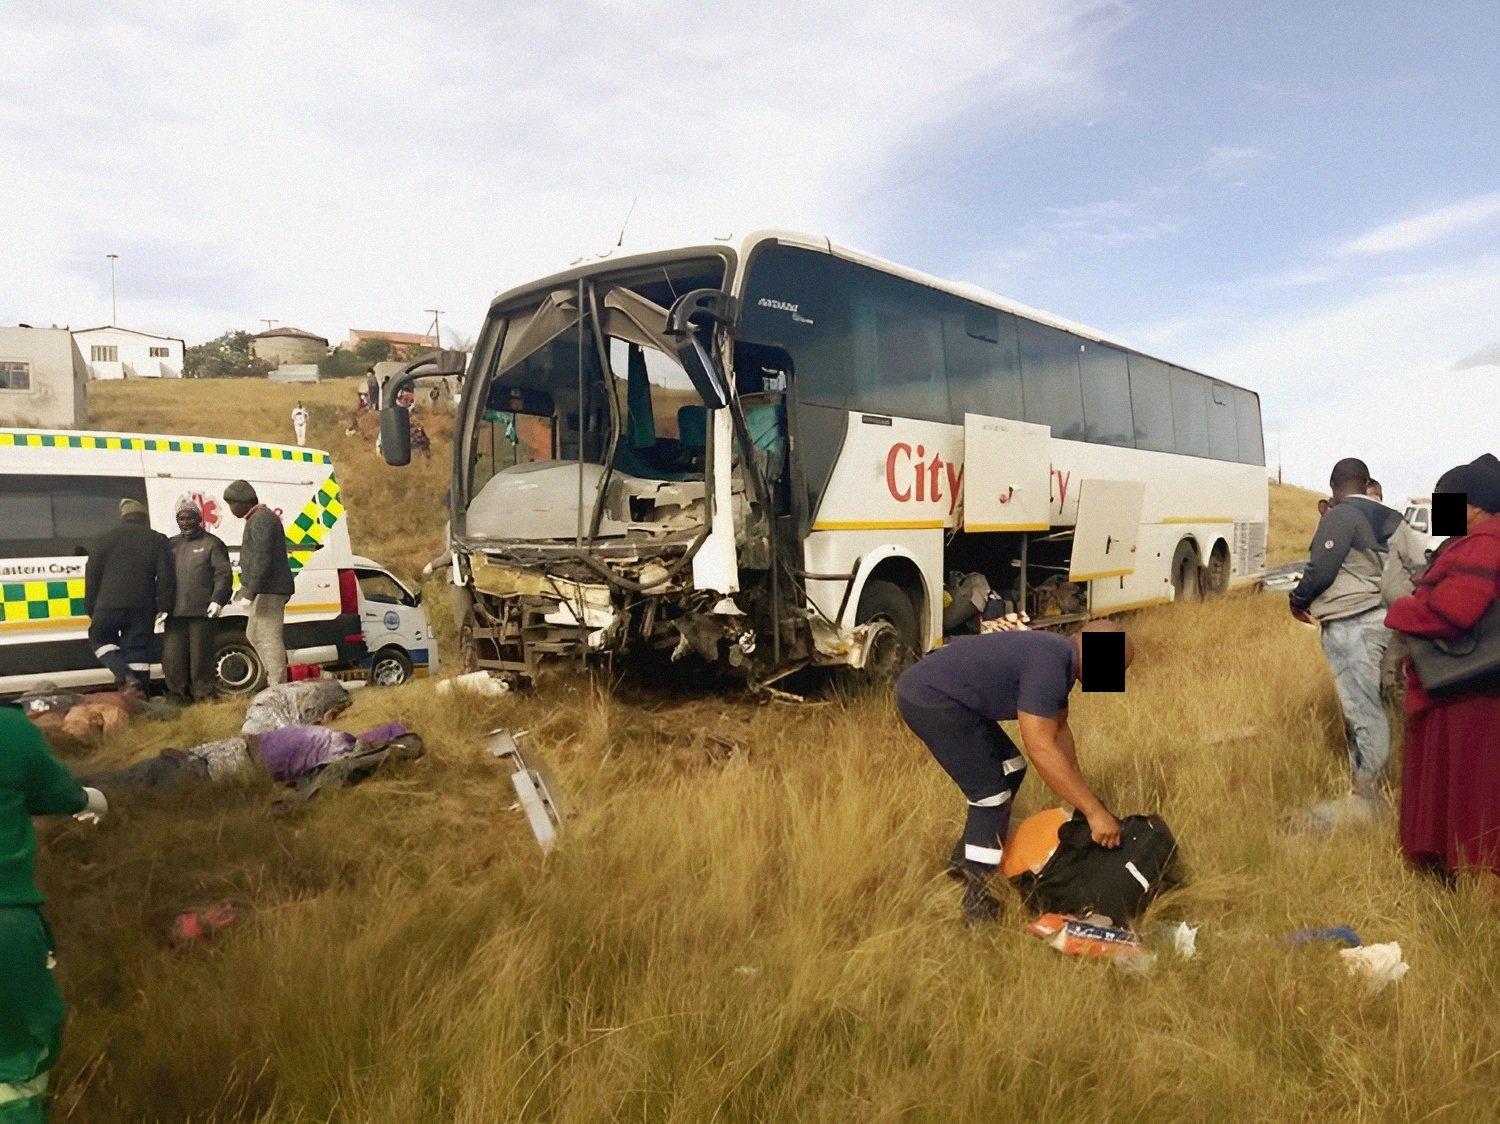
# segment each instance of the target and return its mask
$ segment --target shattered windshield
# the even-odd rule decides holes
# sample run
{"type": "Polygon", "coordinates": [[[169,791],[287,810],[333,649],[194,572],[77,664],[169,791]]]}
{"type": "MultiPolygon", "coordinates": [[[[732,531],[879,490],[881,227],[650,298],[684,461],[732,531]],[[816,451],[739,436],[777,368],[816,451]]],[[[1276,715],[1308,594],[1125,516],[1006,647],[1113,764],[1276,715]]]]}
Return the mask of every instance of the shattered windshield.
{"type": "MultiPolygon", "coordinates": [[[[709,413],[675,355],[674,343],[665,333],[667,312],[681,293],[722,284],[723,262],[715,259],[679,262],[600,277],[548,291],[532,303],[506,310],[496,357],[484,390],[484,402],[469,431],[469,508],[499,511],[503,503],[489,481],[522,473],[530,502],[552,508],[564,505],[564,485],[542,478],[549,465],[571,466],[572,498],[566,502],[576,523],[581,489],[585,507],[591,509],[595,494],[611,480],[690,482],[704,479],[709,413]]],[[[503,507],[514,510],[514,496],[507,495],[503,507]]]]}

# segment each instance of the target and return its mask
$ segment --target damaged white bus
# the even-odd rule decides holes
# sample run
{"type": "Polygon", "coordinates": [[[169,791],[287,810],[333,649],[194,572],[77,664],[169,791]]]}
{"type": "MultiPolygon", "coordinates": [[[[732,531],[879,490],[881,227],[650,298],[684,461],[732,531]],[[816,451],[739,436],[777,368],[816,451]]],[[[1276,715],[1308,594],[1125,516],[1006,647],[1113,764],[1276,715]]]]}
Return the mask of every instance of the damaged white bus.
{"type": "MultiPolygon", "coordinates": [[[[450,503],[452,580],[460,592],[463,654],[471,666],[528,677],[545,656],[664,649],[730,669],[761,686],[804,666],[841,665],[882,671],[941,642],[945,576],[980,572],[1007,606],[1046,626],[1181,598],[1217,594],[1254,579],[1264,567],[1268,499],[1259,404],[1255,393],[1142,354],[1091,331],[966,285],[948,283],[804,235],[763,231],[741,241],[591,263],[499,295],[471,358],[457,427],[450,503]]],[[[409,460],[408,417],[394,396],[418,377],[456,373],[457,353],[443,353],[408,366],[381,390],[383,449],[393,465],[409,460]]]]}

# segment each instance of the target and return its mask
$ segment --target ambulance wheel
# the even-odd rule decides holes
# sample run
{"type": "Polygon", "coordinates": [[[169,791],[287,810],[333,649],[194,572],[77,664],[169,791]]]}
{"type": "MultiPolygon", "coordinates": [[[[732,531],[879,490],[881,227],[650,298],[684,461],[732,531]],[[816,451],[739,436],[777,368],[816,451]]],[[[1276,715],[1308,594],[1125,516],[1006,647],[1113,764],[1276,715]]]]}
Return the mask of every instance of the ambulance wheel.
{"type": "Polygon", "coordinates": [[[1199,554],[1196,546],[1191,540],[1183,540],[1178,546],[1174,554],[1171,571],[1171,580],[1176,602],[1201,600],[1203,589],[1203,569],[1199,563],[1199,554]]]}
{"type": "Polygon", "coordinates": [[[876,579],[867,582],[861,594],[856,615],[856,625],[880,620],[891,626],[885,637],[877,637],[865,665],[866,677],[875,679],[892,678],[917,658],[920,653],[920,625],[916,609],[911,600],[899,586],[891,582],[876,579]]]}
{"type": "Polygon", "coordinates": [[[221,641],[215,654],[213,667],[216,684],[220,693],[230,695],[249,695],[262,689],[265,684],[265,672],[259,657],[250,643],[241,635],[233,635],[221,641]]]}
{"type": "Polygon", "coordinates": [[[387,647],[377,652],[371,664],[370,681],[373,685],[384,686],[398,686],[409,681],[412,676],[412,663],[407,654],[399,648],[387,647]]]}

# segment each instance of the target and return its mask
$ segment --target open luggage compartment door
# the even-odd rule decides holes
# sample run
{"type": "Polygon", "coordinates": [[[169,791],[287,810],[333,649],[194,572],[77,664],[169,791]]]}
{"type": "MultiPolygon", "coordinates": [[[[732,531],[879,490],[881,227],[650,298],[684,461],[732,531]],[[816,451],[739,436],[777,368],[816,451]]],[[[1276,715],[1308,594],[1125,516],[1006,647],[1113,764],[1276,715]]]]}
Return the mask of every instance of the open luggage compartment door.
{"type": "Polygon", "coordinates": [[[1137,548],[1145,485],[1139,482],[1095,479],[1086,479],[1081,482],[1077,520],[1068,580],[1075,582],[1128,575],[1135,571],[1137,548]]]}
{"type": "Polygon", "coordinates": [[[963,530],[969,533],[1035,531],[1050,529],[1050,430],[1048,426],[965,413],[963,530]]]}

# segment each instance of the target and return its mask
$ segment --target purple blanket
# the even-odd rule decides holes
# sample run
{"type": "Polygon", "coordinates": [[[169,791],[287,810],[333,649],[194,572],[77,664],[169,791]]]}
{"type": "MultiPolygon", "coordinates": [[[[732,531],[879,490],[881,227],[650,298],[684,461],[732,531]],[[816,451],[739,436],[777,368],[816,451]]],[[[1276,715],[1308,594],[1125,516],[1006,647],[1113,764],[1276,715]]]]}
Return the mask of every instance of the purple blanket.
{"type": "Polygon", "coordinates": [[[366,745],[377,744],[409,732],[401,723],[386,723],[357,735],[320,726],[304,725],[291,725],[259,734],[257,753],[277,782],[291,785],[308,772],[366,745]]]}

